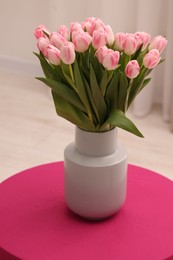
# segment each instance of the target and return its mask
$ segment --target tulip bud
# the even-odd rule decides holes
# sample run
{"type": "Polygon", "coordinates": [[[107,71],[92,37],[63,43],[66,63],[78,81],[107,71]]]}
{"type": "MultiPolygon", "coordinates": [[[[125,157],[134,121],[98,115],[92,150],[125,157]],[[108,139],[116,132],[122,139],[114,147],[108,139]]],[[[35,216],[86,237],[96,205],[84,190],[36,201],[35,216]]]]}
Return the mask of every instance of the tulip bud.
{"type": "Polygon", "coordinates": [[[65,25],[61,25],[57,31],[57,32],[65,38],[65,40],[69,41],[70,39],[70,33],[69,35],[68,27],[65,25]]]}
{"type": "Polygon", "coordinates": [[[86,51],[88,48],[92,40],[92,38],[89,34],[84,32],[83,30],[78,30],[80,31],[74,31],[72,35],[72,40],[75,47],[75,49],[77,52],[81,52],[81,53],[86,51]]]}
{"type": "Polygon", "coordinates": [[[56,32],[52,32],[54,33],[51,33],[49,39],[50,39],[50,43],[57,48],[60,49],[62,45],[66,42],[65,38],[60,34],[56,32]]]}
{"type": "Polygon", "coordinates": [[[152,69],[156,66],[157,66],[160,61],[161,58],[160,55],[159,51],[157,49],[153,49],[147,53],[144,57],[143,59],[143,63],[144,67],[149,68],[147,69],[152,69]]]}
{"type": "Polygon", "coordinates": [[[38,39],[37,46],[38,48],[47,59],[47,47],[50,43],[48,39],[48,38],[41,37],[38,39]]]}
{"type": "Polygon", "coordinates": [[[163,36],[159,35],[160,36],[156,36],[151,42],[149,46],[149,51],[153,49],[157,49],[161,54],[162,52],[166,46],[167,45],[167,41],[163,36]]]}
{"type": "Polygon", "coordinates": [[[46,34],[50,34],[50,33],[47,28],[43,25],[40,25],[34,30],[34,34],[37,39],[41,38],[39,37],[47,38],[47,37],[44,32],[48,33],[46,34]]]}
{"type": "Polygon", "coordinates": [[[73,43],[71,42],[67,42],[65,43],[61,46],[60,53],[61,60],[66,64],[70,64],[74,63],[75,59],[75,52],[74,48],[75,48],[73,43]]]}
{"type": "Polygon", "coordinates": [[[76,22],[72,22],[70,25],[70,32],[71,34],[75,31],[81,30],[82,29],[82,25],[80,23],[76,22]]]}
{"type": "Polygon", "coordinates": [[[132,34],[126,34],[125,37],[123,44],[124,53],[130,56],[130,55],[134,54],[137,48],[137,43],[134,35],[132,34]]]}
{"type": "Polygon", "coordinates": [[[115,39],[115,49],[120,52],[124,51],[123,50],[123,46],[125,37],[125,34],[121,32],[117,33],[116,33],[114,37],[115,39]]]}
{"type": "Polygon", "coordinates": [[[121,54],[117,51],[114,51],[110,49],[109,48],[106,52],[106,54],[103,53],[102,55],[104,56],[103,59],[102,63],[104,67],[108,70],[114,70],[117,66],[119,61],[120,55],[121,54]]]}
{"type": "Polygon", "coordinates": [[[104,29],[105,25],[103,21],[99,18],[91,18],[92,29],[92,33],[93,32],[101,28],[104,29]]]}
{"type": "Polygon", "coordinates": [[[140,67],[137,61],[136,60],[132,60],[128,62],[125,69],[125,73],[127,77],[131,79],[135,78],[139,75],[140,69],[140,67]]]}
{"type": "Polygon", "coordinates": [[[100,47],[95,53],[95,55],[100,63],[104,62],[103,61],[103,59],[108,51],[108,50],[107,46],[102,46],[104,47],[100,47]]]}
{"type": "Polygon", "coordinates": [[[84,21],[81,25],[84,32],[88,32],[90,36],[91,35],[92,37],[92,32],[93,34],[92,29],[92,25],[90,21],[84,21]]]}
{"type": "Polygon", "coordinates": [[[137,42],[137,49],[142,45],[141,51],[144,51],[148,45],[151,37],[150,34],[149,34],[145,32],[137,32],[134,34],[137,42]]]}
{"type": "Polygon", "coordinates": [[[115,38],[114,40],[114,34],[111,27],[108,25],[107,24],[104,28],[106,32],[107,36],[107,42],[109,46],[112,46],[114,42],[115,38]]]}
{"type": "Polygon", "coordinates": [[[107,38],[105,30],[103,28],[99,28],[99,29],[94,31],[93,34],[92,44],[95,49],[98,49],[103,46],[106,45],[107,41],[107,38]]]}
{"type": "Polygon", "coordinates": [[[58,49],[52,45],[48,45],[47,48],[47,55],[48,59],[51,63],[55,65],[59,65],[60,63],[60,53],[59,49],[58,49]]]}

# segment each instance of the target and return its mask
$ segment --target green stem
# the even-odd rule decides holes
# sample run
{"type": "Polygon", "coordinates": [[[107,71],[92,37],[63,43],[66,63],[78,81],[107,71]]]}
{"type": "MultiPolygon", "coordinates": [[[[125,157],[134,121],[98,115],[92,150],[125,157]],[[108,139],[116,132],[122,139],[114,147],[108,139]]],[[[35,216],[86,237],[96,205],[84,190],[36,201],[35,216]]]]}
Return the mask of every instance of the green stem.
{"type": "Polygon", "coordinates": [[[133,81],[133,79],[130,79],[129,86],[127,90],[127,94],[125,104],[125,113],[127,111],[128,107],[128,102],[131,89],[133,81]]]}
{"type": "Polygon", "coordinates": [[[108,78],[107,85],[108,85],[112,78],[114,71],[108,71],[108,78]]]}
{"type": "Polygon", "coordinates": [[[69,64],[70,73],[72,81],[75,82],[73,73],[72,66],[73,65],[69,64]]]}

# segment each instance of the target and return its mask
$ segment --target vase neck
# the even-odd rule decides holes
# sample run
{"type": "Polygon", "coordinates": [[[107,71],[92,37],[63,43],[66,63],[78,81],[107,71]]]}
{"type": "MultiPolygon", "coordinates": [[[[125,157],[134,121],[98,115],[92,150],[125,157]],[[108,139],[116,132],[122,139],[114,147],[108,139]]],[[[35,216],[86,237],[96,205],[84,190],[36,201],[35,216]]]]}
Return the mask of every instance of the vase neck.
{"type": "Polygon", "coordinates": [[[75,133],[75,145],[77,150],[82,153],[89,156],[94,156],[99,157],[104,156],[108,156],[115,153],[117,149],[117,128],[115,128],[109,131],[105,132],[89,132],[82,130],[77,127],[76,126],[75,133]]]}

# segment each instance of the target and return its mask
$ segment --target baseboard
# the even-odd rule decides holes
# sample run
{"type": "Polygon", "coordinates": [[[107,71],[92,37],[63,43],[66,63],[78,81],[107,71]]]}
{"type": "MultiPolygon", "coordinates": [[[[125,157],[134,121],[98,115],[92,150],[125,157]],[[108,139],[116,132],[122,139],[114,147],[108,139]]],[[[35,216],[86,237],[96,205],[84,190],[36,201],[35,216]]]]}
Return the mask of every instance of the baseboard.
{"type": "Polygon", "coordinates": [[[12,58],[5,56],[0,56],[0,70],[3,71],[10,71],[16,73],[27,74],[25,75],[39,76],[43,74],[39,63],[37,64],[33,62],[22,60],[23,59],[12,58]]]}

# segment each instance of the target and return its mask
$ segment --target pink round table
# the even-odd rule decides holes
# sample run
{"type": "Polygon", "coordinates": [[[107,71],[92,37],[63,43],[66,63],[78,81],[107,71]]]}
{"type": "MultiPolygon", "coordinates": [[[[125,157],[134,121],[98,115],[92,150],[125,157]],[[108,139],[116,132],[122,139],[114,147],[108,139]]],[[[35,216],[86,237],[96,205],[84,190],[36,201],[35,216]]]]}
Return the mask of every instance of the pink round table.
{"type": "Polygon", "coordinates": [[[63,186],[63,162],[56,162],[32,168],[15,175],[3,182],[0,186],[0,244],[1,250],[0,259],[45,260],[135,260],[155,260],[172,259],[173,253],[173,182],[165,177],[146,169],[132,165],[128,165],[128,188],[126,201],[122,209],[116,214],[110,218],[102,221],[88,221],[79,217],[71,212],[67,207],[64,201],[63,186]]]}

